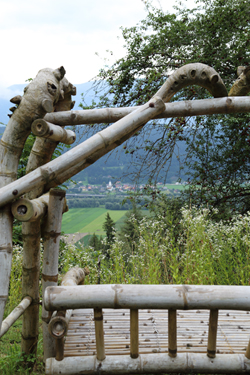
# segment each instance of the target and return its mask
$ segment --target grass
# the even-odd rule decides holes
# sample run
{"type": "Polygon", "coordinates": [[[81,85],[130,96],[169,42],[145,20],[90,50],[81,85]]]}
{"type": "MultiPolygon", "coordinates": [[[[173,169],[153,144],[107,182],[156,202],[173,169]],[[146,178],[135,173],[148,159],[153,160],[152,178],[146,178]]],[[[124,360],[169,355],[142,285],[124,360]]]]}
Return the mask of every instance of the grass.
{"type": "Polygon", "coordinates": [[[121,219],[125,215],[126,211],[120,210],[113,210],[111,211],[104,208],[98,208],[73,208],[63,215],[62,231],[67,234],[79,232],[80,233],[91,233],[89,234],[97,233],[102,235],[105,234],[102,227],[103,224],[108,211],[113,221],[116,222],[121,219]]]}
{"type": "MultiPolygon", "coordinates": [[[[31,374],[26,361],[34,365],[32,372],[33,375],[44,374],[44,371],[42,358],[43,354],[42,343],[42,332],[41,309],[40,310],[39,337],[37,348],[37,358],[31,356],[25,360],[21,354],[21,342],[22,320],[22,316],[18,319],[4,336],[0,339],[0,375],[6,375],[19,374],[26,375],[31,374]]],[[[4,318],[18,305],[22,298],[21,287],[22,260],[23,252],[21,246],[16,246],[13,250],[13,254],[11,274],[9,291],[9,295],[5,310],[4,318]]]]}

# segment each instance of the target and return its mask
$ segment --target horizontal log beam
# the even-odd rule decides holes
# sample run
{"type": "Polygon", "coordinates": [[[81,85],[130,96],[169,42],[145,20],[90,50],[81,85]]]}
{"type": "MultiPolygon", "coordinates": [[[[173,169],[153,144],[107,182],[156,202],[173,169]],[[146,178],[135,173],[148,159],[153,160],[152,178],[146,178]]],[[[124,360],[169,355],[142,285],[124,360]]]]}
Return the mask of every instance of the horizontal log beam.
{"type": "Polygon", "coordinates": [[[196,353],[180,353],[174,358],[170,357],[164,353],[156,354],[141,354],[138,358],[134,359],[127,355],[113,355],[108,356],[100,363],[96,358],[96,356],[68,357],[59,362],[52,358],[47,359],[45,371],[45,375],[58,374],[77,375],[94,374],[98,375],[105,374],[115,375],[116,374],[135,374],[180,373],[206,373],[210,374],[227,373],[233,374],[248,373],[250,370],[250,361],[242,354],[218,354],[215,359],[210,359],[207,355],[196,353]]]}
{"type": "Polygon", "coordinates": [[[30,297],[25,297],[20,303],[8,316],[2,323],[1,329],[0,332],[0,337],[2,337],[9,329],[15,322],[24,312],[30,305],[32,301],[32,298],[30,297]]]}
{"type": "MultiPolygon", "coordinates": [[[[179,117],[218,114],[225,114],[245,112],[250,112],[250,96],[246,97],[230,97],[207,99],[166,103],[164,112],[156,116],[157,119],[179,117]]],[[[122,108],[107,108],[103,109],[81,110],[59,112],[55,112],[48,114],[46,114],[45,119],[51,123],[63,126],[68,125],[78,125],[98,123],[112,123],[117,121],[140,107],[124,107],[122,108]]]]}
{"type": "Polygon", "coordinates": [[[47,287],[44,297],[45,307],[48,311],[85,308],[117,308],[140,309],[150,308],[157,309],[221,309],[244,310],[249,310],[250,302],[249,286],[199,285],[117,285],[110,285],[90,285],[63,287],[47,287]]]}

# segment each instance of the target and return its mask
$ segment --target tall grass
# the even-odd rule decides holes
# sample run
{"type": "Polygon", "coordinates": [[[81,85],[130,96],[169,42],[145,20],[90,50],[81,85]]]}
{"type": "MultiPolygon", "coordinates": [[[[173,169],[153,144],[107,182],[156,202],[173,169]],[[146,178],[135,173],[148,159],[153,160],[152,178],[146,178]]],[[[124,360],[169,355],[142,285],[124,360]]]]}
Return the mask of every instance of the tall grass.
{"type": "Polygon", "coordinates": [[[109,251],[109,260],[105,255],[90,248],[78,248],[72,245],[69,252],[66,248],[61,261],[62,270],[65,272],[74,265],[84,266],[88,265],[91,271],[87,283],[97,283],[99,272],[101,277],[101,283],[115,283],[166,284],[170,283],[203,284],[250,285],[250,265],[249,261],[250,255],[250,214],[236,217],[228,224],[221,222],[213,222],[210,218],[208,210],[202,210],[182,208],[182,217],[178,225],[178,236],[170,218],[160,217],[156,219],[145,217],[138,225],[134,220],[138,237],[129,248],[126,239],[122,241],[117,238],[109,251]],[[98,258],[101,259],[100,271],[98,268],[98,258]]]}
{"type": "MultiPolygon", "coordinates": [[[[62,244],[60,251],[59,264],[59,271],[62,275],[75,265],[89,268],[90,274],[86,279],[85,284],[96,284],[100,278],[101,283],[169,284],[167,283],[250,285],[250,214],[235,217],[230,224],[221,222],[217,223],[212,221],[207,210],[199,210],[195,208],[182,208],[181,218],[178,224],[172,220],[171,216],[159,216],[155,218],[145,217],[138,223],[134,216],[130,217],[136,233],[134,242],[126,241],[126,235],[122,241],[117,237],[108,251],[108,256],[89,247],[62,244]]],[[[0,373],[6,375],[16,373],[25,374],[29,371],[22,367],[22,358],[20,354],[21,328],[21,319],[15,325],[4,337],[0,344],[0,373]]],[[[6,314],[10,312],[21,300],[22,247],[18,246],[14,248],[10,286],[6,314]]],[[[40,337],[38,346],[39,358],[37,370],[31,373],[35,374],[42,373],[42,341],[40,337]]]]}

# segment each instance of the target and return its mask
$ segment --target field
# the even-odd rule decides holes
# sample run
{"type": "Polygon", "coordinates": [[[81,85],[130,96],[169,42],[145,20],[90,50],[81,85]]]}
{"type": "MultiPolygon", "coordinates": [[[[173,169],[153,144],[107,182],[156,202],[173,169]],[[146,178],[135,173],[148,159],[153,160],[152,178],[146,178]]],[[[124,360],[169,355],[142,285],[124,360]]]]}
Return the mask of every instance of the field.
{"type": "Polygon", "coordinates": [[[118,210],[108,210],[104,208],[73,208],[63,215],[62,230],[64,233],[69,234],[78,232],[81,233],[87,233],[91,234],[95,233],[101,235],[105,234],[102,227],[107,213],[108,212],[113,221],[116,223],[116,229],[119,230],[125,218],[125,213],[128,211],[118,210]]]}

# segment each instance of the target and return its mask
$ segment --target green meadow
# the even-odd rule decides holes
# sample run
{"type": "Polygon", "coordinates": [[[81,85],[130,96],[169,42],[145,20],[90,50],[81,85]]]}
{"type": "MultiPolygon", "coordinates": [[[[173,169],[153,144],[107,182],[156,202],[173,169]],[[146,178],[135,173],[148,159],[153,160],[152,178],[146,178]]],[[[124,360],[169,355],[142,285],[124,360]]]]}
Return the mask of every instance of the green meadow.
{"type": "Polygon", "coordinates": [[[98,208],[72,208],[67,212],[63,216],[62,227],[62,231],[67,234],[76,233],[76,232],[83,233],[97,234],[104,235],[105,233],[102,228],[107,212],[109,212],[109,214],[112,219],[116,224],[116,229],[119,230],[125,218],[126,211],[120,210],[109,210],[102,208],[96,207],[98,208]]]}

